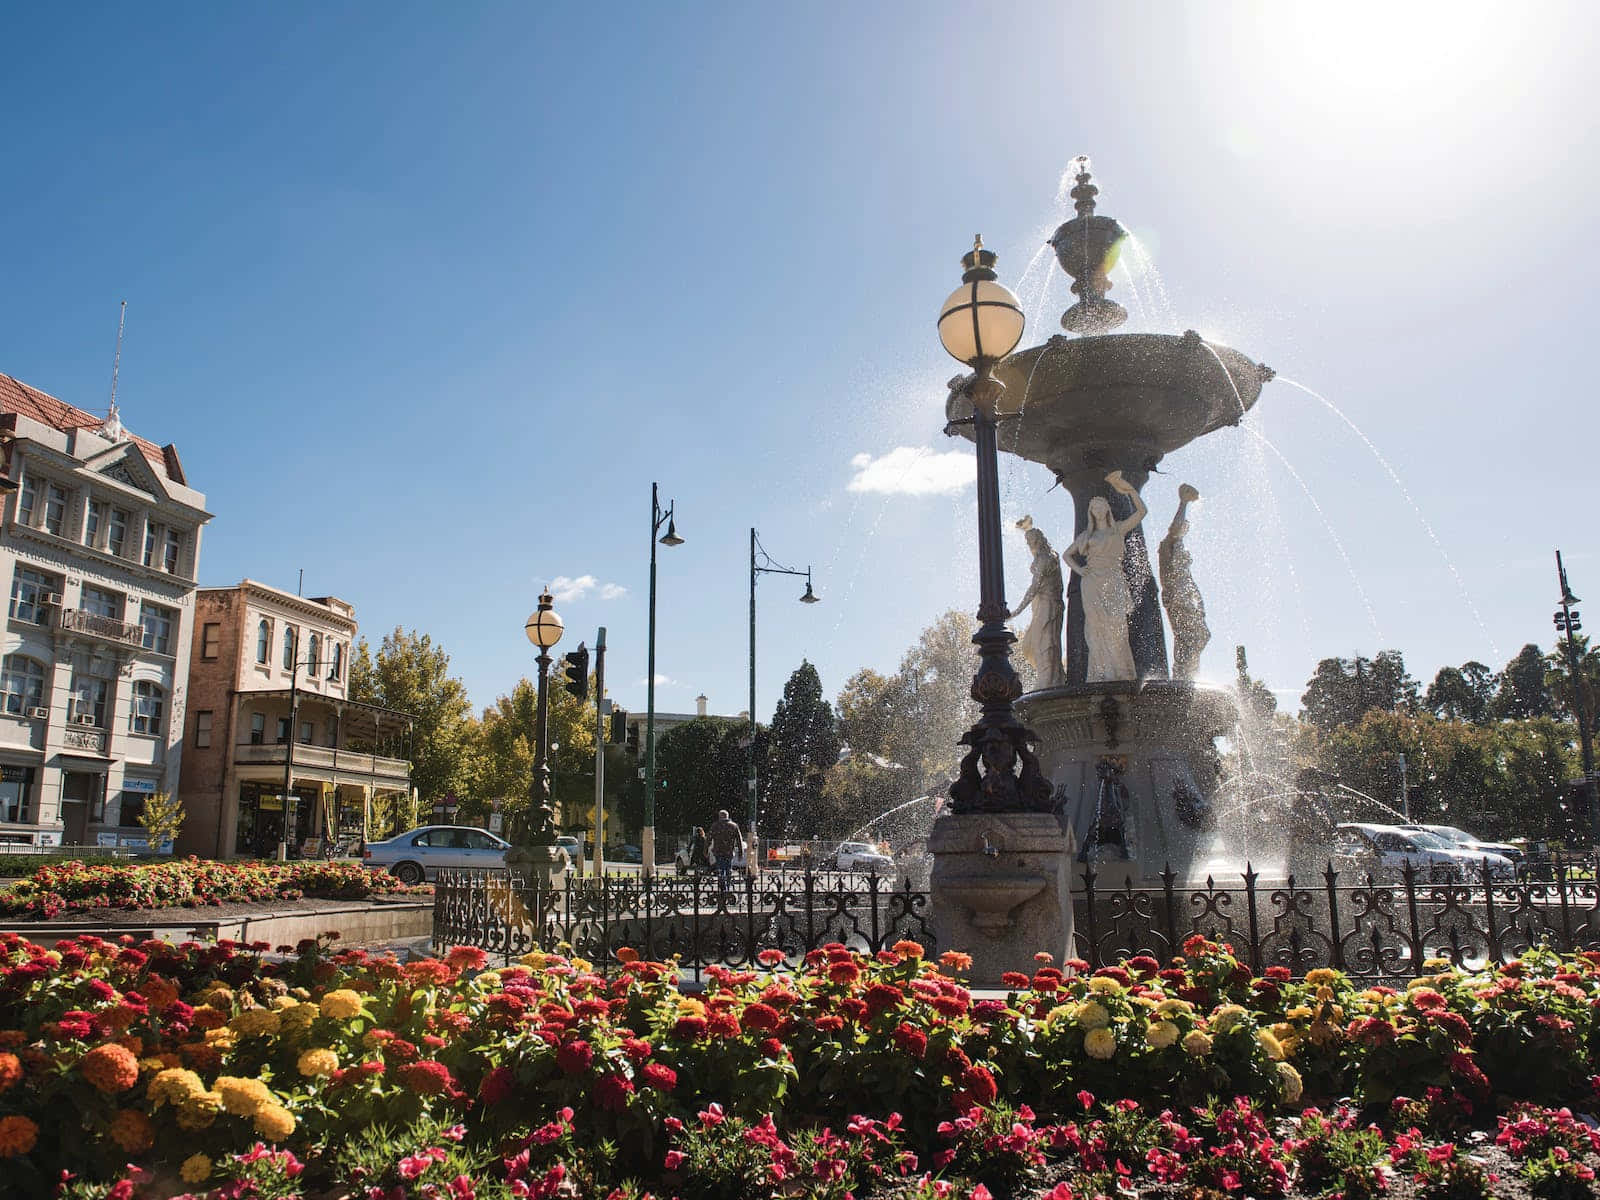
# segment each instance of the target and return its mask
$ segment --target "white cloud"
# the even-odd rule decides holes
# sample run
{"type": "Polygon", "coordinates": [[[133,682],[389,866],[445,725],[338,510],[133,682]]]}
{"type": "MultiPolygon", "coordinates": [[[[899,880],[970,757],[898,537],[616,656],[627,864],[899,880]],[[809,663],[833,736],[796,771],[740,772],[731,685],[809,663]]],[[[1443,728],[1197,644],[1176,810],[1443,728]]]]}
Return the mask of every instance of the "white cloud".
{"type": "MultiPolygon", "coordinates": [[[[676,681],[664,674],[658,673],[655,677],[655,682],[658,687],[674,684],[676,681]]],[[[648,677],[640,677],[636,682],[635,686],[645,686],[648,681],[648,677]]]]}
{"type": "Polygon", "coordinates": [[[549,586],[553,599],[558,603],[572,603],[582,599],[598,589],[598,598],[602,600],[614,600],[626,594],[627,588],[613,583],[602,584],[591,573],[574,577],[558,576],[551,580],[549,586]]]}
{"type": "Polygon", "coordinates": [[[850,464],[854,472],[847,486],[848,491],[913,496],[954,494],[974,483],[975,473],[971,453],[958,450],[935,452],[930,449],[899,446],[880,456],[865,453],[855,454],[850,464]]]}

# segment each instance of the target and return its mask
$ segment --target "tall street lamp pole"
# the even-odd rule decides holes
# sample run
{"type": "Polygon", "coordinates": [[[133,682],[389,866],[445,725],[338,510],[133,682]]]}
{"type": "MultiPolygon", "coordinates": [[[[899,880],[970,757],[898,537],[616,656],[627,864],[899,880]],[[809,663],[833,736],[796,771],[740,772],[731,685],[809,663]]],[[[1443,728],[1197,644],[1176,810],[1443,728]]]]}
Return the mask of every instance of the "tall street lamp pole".
{"type": "Polygon", "coordinates": [[[748,798],[748,834],[751,858],[759,865],[758,810],[756,683],[756,585],[760,574],[804,576],[806,580],[805,592],[798,598],[800,603],[813,604],[821,600],[813,591],[810,566],[803,571],[787,568],[773,561],[761,545],[756,530],[752,526],[750,533],[749,630],[749,760],[747,784],[748,798]]]}
{"type": "Polygon", "coordinates": [[[645,787],[644,827],[641,842],[641,873],[646,876],[653,875],[655,863],[655,747],[654,726],[655,704],[655,678],[657,545],[678,546],[685,540],[675,532],[675,501],[663,510],[659,503],[658,484],[653,482],[648,608],[647,690],[645,787]],[[667,532],[658,538],[664,523],[667,532]]]}
{"type": "Polygon", "coordinates": [[[535,759],[529,813],[519,840],[525,845],[548,845],[554,842],[554,821],[551,806],[551,787],[548,760],[548,676],[551,659],[549,650],[558,643],[564,630],[564,622],[554,610],[552,594],[546,589],[539,597],[538,606],[525,623],[525,633],[530,643],[539,650],[535,734],[535,759]]]}
{"type": "Polygon", "coordinates": [[[975,371],[964,387],[973,407],[973,417],[952,424],[971,422],[976,446],[980,601],[977,613],[981,626],[972,639],[979,649],[980,661],[970,693],[981,706],[980,719],[959,741],[968,748],[950,792],[953,813],[1008,812],[1050,812],[1052,802],[1051,788],[1031,747],[1039,739],[1021,724],[1012,704],[1022,693],[1021,681],[1010,661],[1010,648],[1016,637],[1005,625],[1010,612],[1005,598],[997,455],[997,428],[1004,385],[992,375],[996,364],[1015,348],[1023,332],[1024,316],[1014,295],[997,281],[994,252],[983,249],[980,236],[963,260],[962,284],[944,301],[937,324],[941,341],[948,353],[975,371]]]}
{"type": "Polygon", "coordinates": [[[1560,608],[1553,618],[1557,632],[1564,635],[1565,652],[1574,693],[1574,708],[1579,729],[1581,760],[1584,777],[1584,794],[1589,808],[1595,852],[1600,853],[1600,801],[1596,794],[1596,782],[1591,729],[1585,683],[1575,635],[1581,628],[1580,614],[1572,607],[1581,601],[1570,590],[1560,550],[1556,554],[1561,591],[1560,608]]]}

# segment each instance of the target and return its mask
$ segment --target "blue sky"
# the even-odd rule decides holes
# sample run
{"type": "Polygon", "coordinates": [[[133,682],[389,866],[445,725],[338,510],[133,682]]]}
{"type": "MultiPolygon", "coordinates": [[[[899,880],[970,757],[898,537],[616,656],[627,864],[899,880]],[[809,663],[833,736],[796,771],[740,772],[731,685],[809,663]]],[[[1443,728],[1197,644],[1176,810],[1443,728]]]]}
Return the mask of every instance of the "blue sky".
{"type": "MultiPolygon", "coordinates": [[[[919,630],[946,607],[976,607],[975,518],[966,445],[941,437],[944,382],[955,372],[934,334],[935,313],[978,229],[1033,315],[1025,344],[1049,337],[1069,299],[1060,271],[1032,257],[1062,215],[1057,184],[1073,154],[1093,155],[1103,207],[1137,233],[1155,268],[1115,277],[1132,329],[1199,330],[1277,368],[1251,422],[1169,458],[1145,495],[1164,526],[1181,476],[1205,494],[1190,540],[1214,635],[1203,673],[1228,676],[1237,641],[1271,685],[1297,696],[1318,657],[1399,647],[1424,681],[1441,665],[1478,657],[1497,667],[1527,640],[1549,644],[1555,546],[1566,549],[1576,591],[1600,589],[1593,460],[1597,146],[1592,74],[1599,25],[1584,5],[1541,5],[1537,21],[1488,5],[450,5],[10,8],[0,19],[9,54],[0,119],[9,177],[0,236],[0,369],[90,410],[104,411],[119,299],[130,301],[120,397],[129,427],[178,448],[217,516],[204,538],[202,583],[255,579],[349,598],[370,635],[399,624],[439,638],[481,706],[533,668],[520,626],[546,581],[593,579],[560,602],[572,644],[607,625],[614,696],[642,710],[649,487],[659,478],[687,543],[662,554],[658,707],[745,707],[748,527],[784,562],[814,566],[824,605],[800,607],[793,580],[762,581],[758,711],[768,717],[787,672],[808,655],[832,694],[858,666],[892,668],[919,630]],[[1284,378],[1322,392],[1345,420],[1284,378]]],[[[1003,467],[1007,516],[1028,512],[1061,543],[1071,514],[1041,468],[1003,467]]],[[[1006,546],[1013,596],[1027,575],[1019,536],[1006,546]]]]}

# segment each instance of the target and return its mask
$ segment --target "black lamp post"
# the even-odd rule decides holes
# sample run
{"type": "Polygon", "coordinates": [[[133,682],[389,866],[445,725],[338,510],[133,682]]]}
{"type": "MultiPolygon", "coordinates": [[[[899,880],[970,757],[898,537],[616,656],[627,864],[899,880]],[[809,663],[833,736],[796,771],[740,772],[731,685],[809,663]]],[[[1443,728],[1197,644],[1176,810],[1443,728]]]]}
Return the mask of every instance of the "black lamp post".
{"type": "Polygon", "coordinates": [[[998,406],[1005,386],[993,376],[994,366],[1017,346],[1026,320],[1014,295],[997,281],[994,252],[983,249],[980,236],[963,260],[962,284],[944,301],[937,324],[946,351],[975,371],[963,388],[972,404],[976,453],[980,580],[979,629],[973,638],[981,659],[970,693],[983,708],[979,720],[960,740],[968,749],[950,791],[953,813],[1051,811],[1052,794],[1031,747],[1038,739],[1017,718],[1012,704],[1022,693],[1021,681],[1010,661],[1010,648],[1016,637],[1005,624],[1010,612],[1005,598],[997,455],[998,406]]]}
{"type": "Polygon", "coordinates": [[[548,763],[548,674],[552,659],[548,651],[558,643],[564,630],[564,622],[554,610],[551,593],[547,590],[540,595],[537,608],[525,622],[525,632],[531,644],[539,650],[533,785],[528,816],[520,840],[526,845],[547,845],[554,841],[554,821],[551,803],[551,781],[548,763]]]}
{"type": "Polygon", "coordinates": [[[1556,555],[1561,593],[1559,610],[1554,614],[1553,621],[1558,633],[1564,635],[1564,646],[1574,694],[1573,701],[1579,731],[1581,760],[1584,775],[1583,790],[1591,819],[1594,850],[1600,854],[1600,805],[1597,801],[1592,739],[1585,683],[1575,635],[1581,628],[1580,614],[1572,607],[1580,602],[1569,587],[1560,551],[1556,555]]]}

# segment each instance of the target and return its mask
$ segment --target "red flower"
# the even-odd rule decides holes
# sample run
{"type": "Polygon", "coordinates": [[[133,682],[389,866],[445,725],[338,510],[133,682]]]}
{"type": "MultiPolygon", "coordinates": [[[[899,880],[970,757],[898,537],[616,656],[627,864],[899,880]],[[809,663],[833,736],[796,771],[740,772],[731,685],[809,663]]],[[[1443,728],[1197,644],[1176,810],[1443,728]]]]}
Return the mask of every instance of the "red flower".
{"type": "Polygon", "coordinates": [[[855,997],[845,997],[839,1001],[839,1009],[849,1018],[856,1021],[860,1021],[868,1017],[869,1010],[865,1001],[855,997]]]}
{"type": "Polygon", "coordinates": [[[828,978],[834,983],[847,986],[855,983],[859,978],[861,972],[853,961],[845,960],[831,962],[827,972],[828,978]]]}
{"type": "Polygon", "coordinates": [[[396,1074],[402,1085],[421,1095],[434,1095],[443,1094],[453,1089],[454,1081],[449,1070],[444,1064],[431,1059],[403,1065],[396,1074]]]}
{"type": "Polygon", "coordinates": [[[674,1035],[686,1039],[696,1039],[707,1034],[708,1024],[705,1018],[696,1016],[685,1016],[678,1019],[673,1028],[674,1035]]]}
{"type": "Polygon", "coordinates": [[[603,1110],[614,1112],[621,1112],[626,1108],[629,1096],[634,1092],[634,1085],[629,1081],[616,1074],[607,1074],[600,1077],[594,1088],[595,1103],[603,1110]]]}
{"type": "Polygon", "coordinates": [[[756,1031],[775,1030],[780,1026],[782,1018],[775,1009],[765,1003],[757,1002],[747,1006],[742,1015],[742,1022],[746,1030],[756,1031]]]}
{"type": "Polygon", "coordinates": [[[997,1097],[998,1089],[993,1075],[985,1066],[975,1065],[966,1069],[959,1078],[962,1087],[981,1103],[989,1103],[997,1097]]]}
{"type": "Polygon", "coordinates": [[[905,1000],[904,992],[899,988],[885,983],[873,983],[867,987],[863,997],[871,1016],[899,1007],[905,1000]]]}
{"type": "Polygon", "coordinates": [[[1030,979],[1027,975],[1013,971],[1002,972],[1000,979],[1001,984],[1010,989],[1016,989],[1027,988],[1030,983],[1030,979]]]}
{"type": "Polygon", "coordinates": [[[711,1015],[707,1022],[707,1030],[711,1036],[727,1038],[736,1037],[740,1032],[739,1020],[730,1013],[719,1012],[711,1015]]]}
{"type": "Polygon", "coordinates": [[[844,1023],[843,1019],[837,1015],[829,1014],[816,1018],[815,1025],[819,1032],[832,1033],[842,1030],[844,1023]]]}
{"type": "Polygon", "coordinates": [[[661,1063],[652,1062],[644,1065],[640,1074],[641,1082],[645,1085],[664,1092],[672,1091],[677,1086],[677,1074],[673,1069],[661,1063]]]}
{"type": "Polygon", "coordinates": [[[921,1058],[926,1052],[928,1041],[927,1035],[920,1030],[906,1023],[901,1023],[893,1033],[893,1039],[897,1047],[914,1057],[921,1058]]]}
{"type": "Polygon", "coordinates": [[[500,1104],[510,1096],[514,1087],[514,1075],[508,1068],[502,1066],[491,1069],[484,1077],[479,1087],[479,1098],[485,1105],[494,1106],[500,1104]]]}
{"type": "Polygon", "coordinates": [[[579,1039],[573,1039],[562,1044],[557,1053],[557,1065],[565,1074],[576,1075],[588,1071],[593,1062],[594,1054],[589,1042],[579,1039]]]}
{"type": "Polygon", "coordinates": [[[681,1151],[675,1150],[668,1150],[664,1157],[663,1166],[666,1171],[676,1171],[683,1163],[685,1156],[681,1151]]]}
{"type": "Polygon", "coordinates": [[[622,1044],[622,1049],[629,1059],[636,1063],[642,1062],[648,1059],[652,1051],[650,1043],[644,1040],[630,1037],[625,1039],[622,1044]]]}

